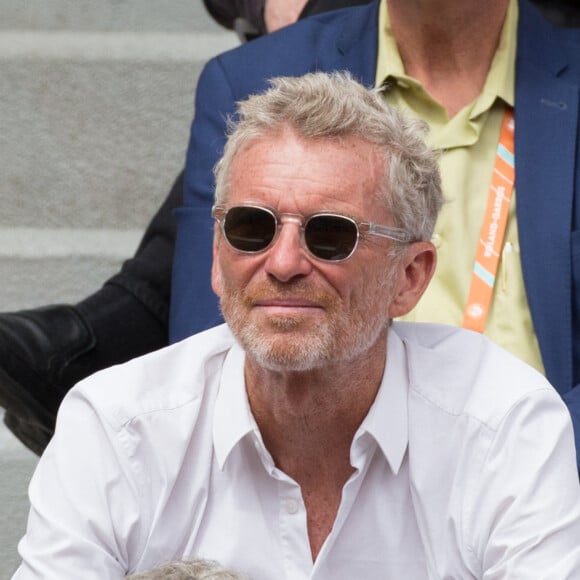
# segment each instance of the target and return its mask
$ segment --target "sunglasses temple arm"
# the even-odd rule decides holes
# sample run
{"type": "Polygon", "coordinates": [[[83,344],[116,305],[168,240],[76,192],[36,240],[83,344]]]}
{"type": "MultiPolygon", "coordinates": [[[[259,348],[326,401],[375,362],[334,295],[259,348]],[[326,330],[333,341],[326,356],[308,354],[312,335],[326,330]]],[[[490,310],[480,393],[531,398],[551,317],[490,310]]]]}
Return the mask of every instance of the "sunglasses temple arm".
{"type": "Polygon", "coordinates": [[[368,234],[381,236],[389,239],[403,243],[408,243],[414,241],[413,236],[408,232],[400,228],[394,228],[369,222],[365,222],[365,226],[368,234]]]}

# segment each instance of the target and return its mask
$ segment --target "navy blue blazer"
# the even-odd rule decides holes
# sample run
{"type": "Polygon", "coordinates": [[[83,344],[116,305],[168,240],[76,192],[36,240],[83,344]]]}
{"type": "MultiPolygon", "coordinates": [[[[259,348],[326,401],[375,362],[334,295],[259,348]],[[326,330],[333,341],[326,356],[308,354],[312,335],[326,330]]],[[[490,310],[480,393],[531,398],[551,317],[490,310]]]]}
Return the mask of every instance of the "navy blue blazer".
{"type": "MultiPolygon", "coordinates": [[[[580,210],[577,196],[580,186],[579,93],[580,85],[580,29],[560,29],[548,23],[527,0],[520,0],[517,46],[515,124],[517,215],[523,273],[529,305],[547,376],[567,402],[576,425],[577,448],[580,452],[580,388],[574,388],[580,381],[580,210]]],[[[297,76],[312,71],[348,70],[365,85],[374,85],[377,55],[378,5],[376,1],[368,5],[348,8],[309,18],[215,58],[207,64],[198,82],[191,136],[186,165],[184,206],[178,210],[178,230],[174,267],[170,329],[170,339],[174,341],[221,322],[216,299],[210,287],[213,181],[211,170],[219,158],[224,143],[225,119],[234,112],[236,102],[266,87],[268,78],[276,76],[297,76]]]]}

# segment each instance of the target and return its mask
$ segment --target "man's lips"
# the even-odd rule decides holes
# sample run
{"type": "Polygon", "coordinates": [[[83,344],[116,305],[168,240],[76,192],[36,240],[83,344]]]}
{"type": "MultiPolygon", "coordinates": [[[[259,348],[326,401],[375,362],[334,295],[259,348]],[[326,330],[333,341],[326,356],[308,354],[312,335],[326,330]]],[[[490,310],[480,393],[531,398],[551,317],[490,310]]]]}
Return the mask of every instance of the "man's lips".
{"type": "Polygon", "coordinates": [[[287,310],[298,309],[322,309],[323,307],[320,303],[310,300],[302,298],[267,298],[267,299],[254,300],[253,306],[262,308],[287,310]]]}

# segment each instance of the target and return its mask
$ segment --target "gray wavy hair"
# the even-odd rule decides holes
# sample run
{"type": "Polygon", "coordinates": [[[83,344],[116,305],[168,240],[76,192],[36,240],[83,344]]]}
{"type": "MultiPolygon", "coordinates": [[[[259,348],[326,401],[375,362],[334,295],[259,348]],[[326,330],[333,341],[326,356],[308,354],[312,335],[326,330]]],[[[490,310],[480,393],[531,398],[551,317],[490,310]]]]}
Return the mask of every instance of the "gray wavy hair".
{"type": "Polygon", "coordinates": [[[396,225],[410,232],[417,241],[431,239],[437,216],[443,202],[438,164],[439,155],[426,145],[424,138],[429,128],[425,122],[411,119],[386,103],[379,89],[369,89],[362,86],[347,72],[320,73],[316,72],[300,77],[277,77],[269,81],[270,88],[237,103],[237,116],[228,120],[228,139],[221,159],[215,168],[216,188],[216,203],[223,203],[228,199],[232,161],[238,152],[252,142],[276,133],[286,126],[290,127],[300,136],[307,139],[337,139],[354,136],[377,146],[384,156],[384,181],[377,194],[384,202],[396,225]]]}
{"type": "Polygon", "coordinates": [[[159,566],[151,570],[137,573],[126,576],[126,580],[248,580],[244,577],[240,576],[229,570],[212,560],[196,559],[190,560],[173,561],[159,566]]]}

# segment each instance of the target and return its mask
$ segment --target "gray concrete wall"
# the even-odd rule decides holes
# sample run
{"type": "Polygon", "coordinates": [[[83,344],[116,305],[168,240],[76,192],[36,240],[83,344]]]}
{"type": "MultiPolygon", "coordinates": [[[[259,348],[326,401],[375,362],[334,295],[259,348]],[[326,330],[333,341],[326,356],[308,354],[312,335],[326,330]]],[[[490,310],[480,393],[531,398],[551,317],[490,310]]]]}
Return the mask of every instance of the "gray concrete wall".
{"type": "MultiPolygon", "coordinates": [[[[58,302],[75,302],[98,288],[135,249],[142,231],[182,167],[193,110],[193,95],[200,69],[208,58],[238,44],[234,35],[218,27],[206,13],[200,0],[30,0],[19,2],[0,0],[0,312],[58,302]]],[[[9,578],[18,563],[16,544],[24,530],[27,509],[26,486],[37,460],[1,425],[0,430],[0,579],[9,578]]]]}

